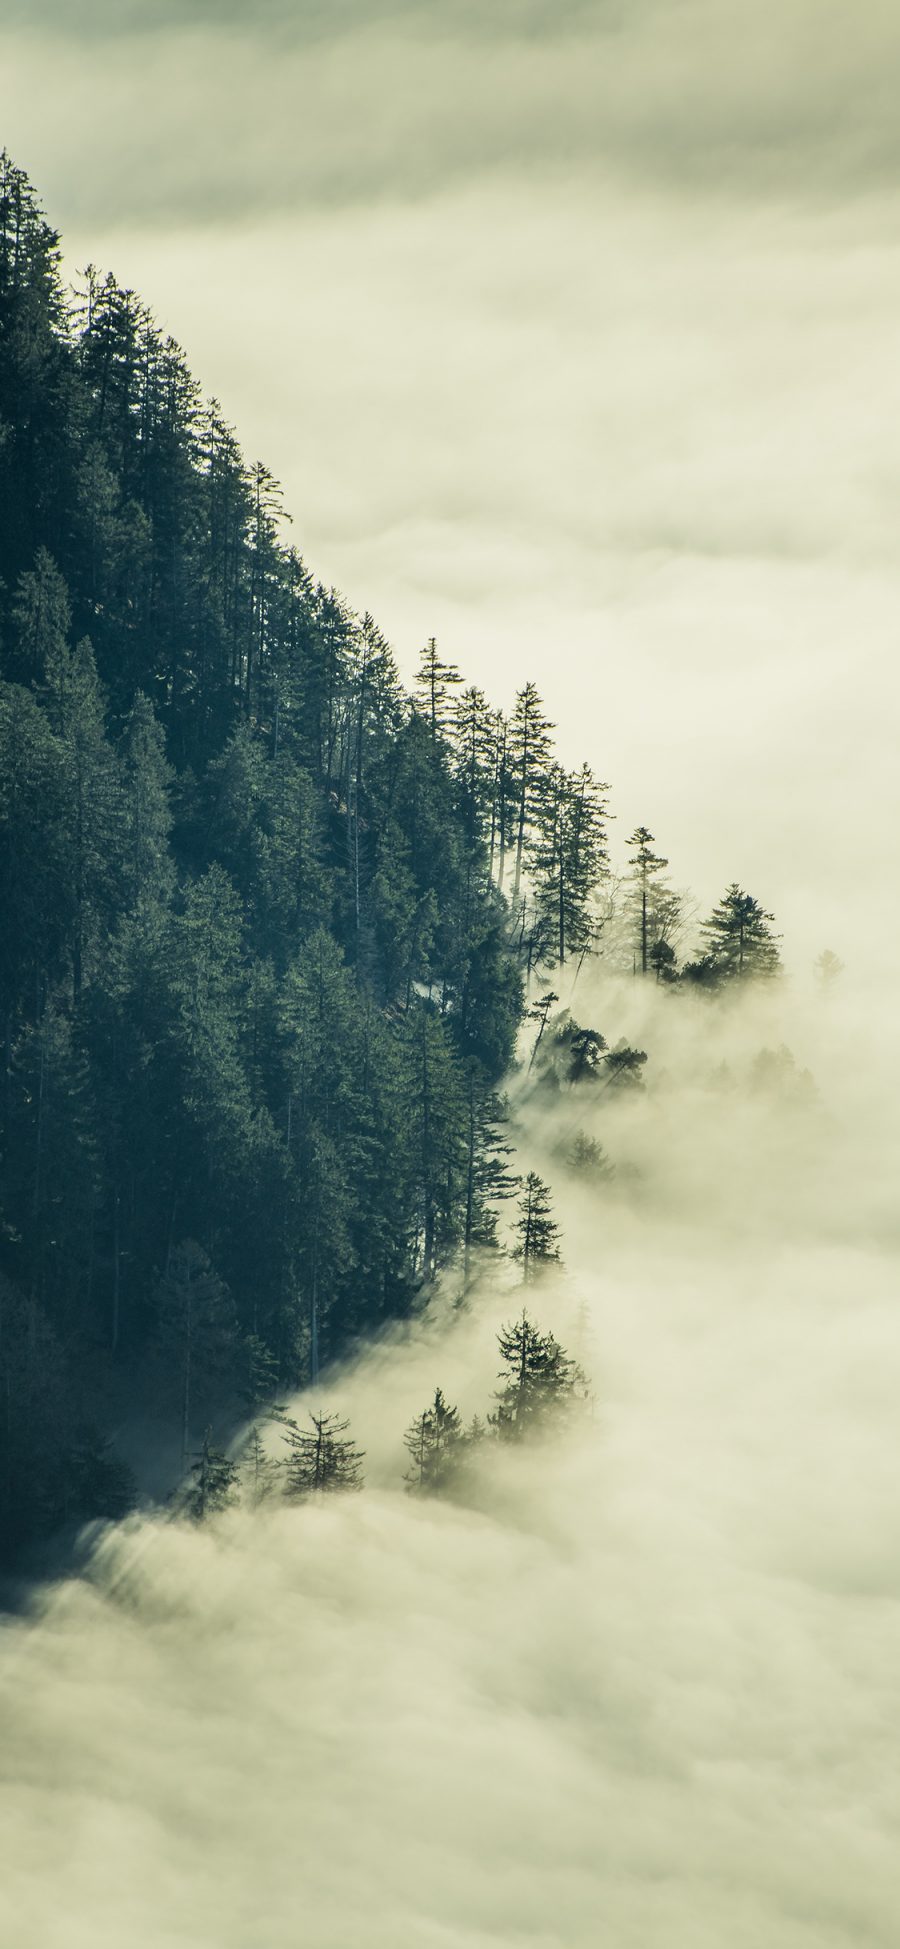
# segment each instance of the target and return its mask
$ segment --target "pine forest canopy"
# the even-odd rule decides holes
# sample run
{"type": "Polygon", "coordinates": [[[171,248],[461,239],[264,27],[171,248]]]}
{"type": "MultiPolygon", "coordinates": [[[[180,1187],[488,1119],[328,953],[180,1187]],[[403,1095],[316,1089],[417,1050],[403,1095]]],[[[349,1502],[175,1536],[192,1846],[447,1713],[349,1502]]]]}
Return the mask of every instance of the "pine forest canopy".
{"type": "MultiPolygon", "coordinates": [[[[428,643],[412,698],[375,621],[320,584],[283,536],[280,488],[263,464],[247,465],[217,402],[204,400],[180,350],[134,293],[89,266],[74,294],[62,283],[59,244],[26,177],[4,153],[0,166],[0,1005],[4,1046],[0,1170],[0,1377],[10,1406],[0,1431],[0,1544],[9,1549],[44,1526],[122,1505],[122,1474],[94,1429],[150,1389],[181,1429],[184,1458],[223,1390],[290,1389],[361,1333],[408,1312],[453,1255],[497,1243],[496,1200],[510,1194],[498,1084],[511,1063],[531,975],[582,959],[598,941],[598,891],[607,874],[606,790],[586,765],[571,774],[553,758],[552,731],[534,683],[525,683],[507,720],[428,643]]],[[[704,953],[687,978],[709,986],[778,967],[770,915],[735,887],[708,921],[704,953]]],[[[659,902],[663,866],[638,835],[639,966],[675,982],[674,909],[659,902]]],[[[208,1439],[195,1479],[199,1503],[227,1499],[231,1482],[208,1439]]]]}

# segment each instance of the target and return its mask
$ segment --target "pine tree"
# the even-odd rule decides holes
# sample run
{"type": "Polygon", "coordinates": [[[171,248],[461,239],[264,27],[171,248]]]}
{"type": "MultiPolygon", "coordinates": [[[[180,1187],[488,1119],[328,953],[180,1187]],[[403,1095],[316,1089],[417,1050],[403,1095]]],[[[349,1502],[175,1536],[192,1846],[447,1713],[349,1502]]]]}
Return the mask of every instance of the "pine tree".
{"type": "Polygon", "coordinates": [[[240,1473],[242,1485],[250,1507],[256,1509],[275,1494],[278,1486],[278,1466],[267,1452],[260,1427],[254,1423],[249,1432],[242,1458],[240,1473]]]}
{"type": "Polygon", "coordinates": [[[462,678],[455,666],[445,663],[439,656],[435,640],[432,636],[427,642],[420,654],[419,667],[415,681],[417,691],[422,701],[423,711],[429,726],[432,745],[436,745],[438,738],[447,734],[452,725],[451,690],[462,683],[462,678]]]}
{"type": "Polygon", "coordinates": [[[701,930],[707,944],[706,963],[715,981],[771,978],[781,970],[776,937],[771,926],[773,918],[752,895],[745,893],[736,883],[732,883],[701,930]]]}
{"type": "Polygon", "coordinates": [[[607,1053],[604,1059],[607,1072],[607,1087],[619,1090],[626,1089],[630,1090],[643,1088],[643,1069],[648,1059],[646,1052],[631,1047],[623,1041],[607,1053]]]}
{"type": "Polygon", "coordinates": [[[565,1159],[571,1170],[580,1176],[594,1180],[611,1180],[615,1175],[615,1168],[599,1141],[579,1130],[565,1153],[565,1159]]]}
{"type": "Polygon", "coordinates": [[[518,900],[527,851],[539,819],[551,749],[551,724],[545,715],[539,694],[534,684],[528,681],[517,694],[509,731],[509,761],[512,780],[514,811],[515,857],[513,903],[518,900]]]}
{"type": "Polygon", "coordinates": [[[403,1439],[413,1467],[404,1477],[408,1492],[420,1494],[442,1494],[452,1488],[457,1480],[466,1449],[467,1440],[457,1408],[447,1403],[439,1387],[431,1404],[410,1424],[403,1439]]]}
{"type": "Polygon", "coordinates": [[[290,1500],[302,1499],[311,1494],[358,1490],[363,1484],[362,1466],[365,1455],[345,1436],[350,1422],[333,1414],[309,1412],[310,1431],[300,1428],[294,1420],[286,1420],[284,1439],[290,1449],[284,1465],[284,1494],[290,1500]]]}
{"type": "Polygon", "coordinates": [[[582,955],[589,949],[595,934],[591,911],[593,896],[606,867],[604,786],[598,784],[587,764],[577,773],[568,773],[561,767],[553,764],[547,776],[539,812],[539,834],[534,853],[535,910],[529,956],[529,964],[555,963],[562,967],[572,955],[582,955]]]}
{"type": "Polygon", "coordinates": [[[515,1195],[521,1183],[520,1177],[510,1169],[508,1161],[515,1153],[514,1146],[504,1141],[504,1132],[509,1120],[508,1105],[496,1093],[479,1091],[475,1071],[471,1068],[468,1086],[468,1121],[466,1151],[466,1201],[463,1237],[464,1257],[464,1288],[468,1287],[472,1251],[479,1247],[495,1248],[497,1244],[497,1220],[494,1205],[515,1195]]]}
{"type": "Polygon", "coordinates": [[[555,991],[547,990],[528,1009],[528,1019],[537,1022],[538,1031],[528,1065],[529,1071],[534,1066],[553,1006],[559,1000],[559,996],[555,991]]]}
{"type": "Polygon", "coordinates": [[[559,1243],[560,1229],[553,1219],[551,1193],[548,1185],[534,1172],[529,1172],[526,1177],[514,1229],[517,1240],[512,1256],[522,1262],[524,1283],[532,1282],[550,1263],[558,1263],[560,1259],[559,1243]]]}
{"type": "Polygon", "coordinates": [[[199,1523],[233,1505],[237,1499],[238,1468],[212,1443],[212,1430],[207,1426],[200,1451],[192,1464],[193,1480],[185,1497],[184,1508],[191,1519],[199,1523]]]}
{"type": "Polygon", "coordinates": [[[501,1360],[500,1379],[502,1384],[495,1394],[496,1408],[489,1418],[497,1436],[503,1441],[518,1441],[546,1427],[562,1423],[577,1403],[585,1397],[587,1384],[583,1372],[550,1332],[543,1333],[524,1310],[520,1318],[502,1329],[498,1339],[501,1360]]]}
{"type": "Polygon", "coordinates": [[[568,1038],[570,1054],[568,1081],[575,1085],[599,1080],[608,1055],[608,1046],[604,1037],[597,1031],[581,1027],[573,1022],[571,1026],[571,1033],[568,1038]]]}
{"type": "Polygon", "coordinates": [[[649,962],[654,971],[657,983],[668,984],[677,979],[677,959],[675,951],[670,942],[663,938],[657,938],[649,950],[649,962]]]}
{"type": "Polygon", "coordinates": [[[630,872],[630,890],[637,909],[637,937],[640,968],[644,976],[648,971],[651,942],[660,937],[659,927],[654,923],[653,898],[655,884],[669,862],[653,851],[654,836],[644,825],[637,827],[627,842],[632,854],[630,872]]]}

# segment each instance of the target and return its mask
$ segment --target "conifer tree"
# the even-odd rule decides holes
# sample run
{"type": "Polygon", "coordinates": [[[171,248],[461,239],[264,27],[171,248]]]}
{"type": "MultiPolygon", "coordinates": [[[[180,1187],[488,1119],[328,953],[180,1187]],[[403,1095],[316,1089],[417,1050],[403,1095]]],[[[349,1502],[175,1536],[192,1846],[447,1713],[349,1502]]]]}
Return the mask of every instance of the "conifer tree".
{"type": "Polygon", "coordinates": [[[515,853],[513,901],[518,902],[527,849],[539,819],[551,749],[551,725],[544,712],[542,702],[535,685],[528,681],[517,694],[509,731],[509,761],[512,780],[514,813],[515,853]]]}
{"type": "Polygon", "coordinates": [[[500,1387],[495,1394],[497,1405],[489,1418],[496,1435],[503,1441],[518,1441],[546,1427],[562,1423],[587,1390],[584,1373],[550,1332],[543,1333],[524,1310],[521,1317],[502,1329],[497,1339],[501,1357],[500,1387]]]}
{"type": "Polygon", "coordinates": [[[524,1283],[532,1282],[549,1264],[560,1262],[559,1244],[560,1228],[553,1219],[550,1187],[534,1172],[529,1172],[526,1177],[514,1229],[517,1241],[512,1256],[522,1262],[524,1283]]]}
{"type": "Polygon", "coordinates": [[[553,765],[547,775],[539,812],[539,834],[534,853],[535,913],[530,958],[532,963],[552,962],[564,967],[568,957],[585,953],[593,938],[591,902],[606,865],[604,786],[598,784],[587,764],[577,773],[567,773],[561,766],[553,765]]]}
{"type": "Polygon", "coordinates": [[[240,1476],[243,1489],[250,1507],[256,1509],[275,1494],[278,1486],[278,1466],[267,1452],[259,1424],[254,1424],[249,1431],[241,1462],[240,1476]]]}
{"type": "Polygon", "coordinates": [[[132,900],[167,899],[172,890],[174,874],[169,845],[172,823],[170,796],[174,773],[165,756],[165,738],[149,699],[141,692],[137,693],[128,719],[124,743],[123,803],[128,884],[132,900]]]}
{"type": "Polygon", "coordinates": [[[637,912],[637,953],[642,975],[648,972],[650,948],[653,940],[659,938],[659,929],[654,925],[652,913],[654,885],[669,862],[653,850],[654,836],[645,826],[639,825],[626,843],[631,850],[630,880],[632,893],[637,912]]]}
{"type": "Polygon", "coordinates": [[[284,1466],[284,1493],[288,1500],[302,1499],[311,1494],[358,1490],[363,1484],[363,1454],[347,1436],[349,1421],[334,1414],[309,1411],[310,1430],[302,1429],[294,1420],[286,1419],[284,1438],[289,1450],[284,1466]]]}
{"type": "Polygon", "coordinates": [[[444,662],[439,655],[434,637],[427,642],[420,654],[419,667],[415,681],[417,691],[422,701],[423,712],[428,723],[432,745],[436,745],[438,738],[447,734],[452,725],[451,690],[463,682],[460,672],[454,666],[444,662]]]}
{"type": "Polygon", "coordinates": [[[553,1006],[559,1000],[559,996],[555,991],[547,990],[532,1004],[528,1011],[528,1019],[537,1022],[538,1030],[528,1066],[530,1071],[534,1064],[542,1041],[553,1006]]]}
{"type": "Polygon", "coordinates": [[[781,970],[776,937],[772,931],[773,915],[762,908],[755,897],[744,892],[736,883],[732,883],[701,929],[707,945],[706,966],[715,982],[773,977],[781,970]]]}
{"type": "Polygon", "coordinates": [[[446,1401],[441,1389],[437,1388],[432,1402],[410,1425],[403,1439],[413,1465],[404,1478],[408,1492],[420,1494],[441,1494],[451,1489],[458,1477],[468,1441],[457,1408],[446,1401]]]}
{"type": "Polygon", "coordinates": [[[600,1142],[583,1131],[578,1131],[564,1155],[571,1170],[579,1175],[596,1181],[602,1179],[609,1181],[615,1176],[615,1168],[600,1142]]]}
{"type": "Polygon", "coordinates": [[[676,967],[677,957],[674,949],[666,938],[656,938],[649,952],[649,962],[654,971],[657,983],[667,984],[673,982],[677,977],[676,967]]]}
{"type": "Polygon", "coordinates": [[[199,1523],[233,1505],[237,1499],[238,1468],[213,1444],[211,1428],[207,1427],[200,1450],[192,1464],[192,1481],[185,1498],[185,1511],[195,1522],[199,1523]]]}
{"type": "Polygon", "coordinates": [[[504,1141],[504,1132],[509,1120],[507,1103],[493,1091],[479,1092],[475,1071],[471,1068],[468,1083],[468,1121],[466,1151],[466,1201],[463,1237],[464,1259],[464,1286],[468,1286],[472,1251],[478,1247],[495,1248],[497,1243],[497,1220],[494,1204],[515,1195],[521,1183],[520,1177],[510,1169],[508,1160],[514,1155],[514,1146],[504,1141]]]}

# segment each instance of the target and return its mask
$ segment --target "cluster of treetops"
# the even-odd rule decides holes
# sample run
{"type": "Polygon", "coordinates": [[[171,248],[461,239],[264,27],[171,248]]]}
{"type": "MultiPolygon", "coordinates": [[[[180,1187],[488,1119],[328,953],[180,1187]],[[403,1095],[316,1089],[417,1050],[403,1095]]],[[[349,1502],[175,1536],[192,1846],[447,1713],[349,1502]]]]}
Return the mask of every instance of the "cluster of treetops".
{"type": "MultiPolygon", "coordinates": [[[[587,1375],[556,1339],[533,1320],[525,1305],[520,1316],[502,1328],[498,1337],[500,1385],[485,1421],[476,1414],[467,1425],[438,1386],[430,1403],[412,1420],[403,1437],[409,1463],[404,1479],[408,1492],[419,1495],[459,1495],[467,1486],[473,1460],[483,1455],[485,1442],[518,1443],[559,1433],[592,1402],[587,1375]]],[[[309,1410],[305,1427],[269,1398],[276,1376],[264,1372],[265,1356],[261,1349],[260,1379],[264,1387],[263,1421],[279,1426],[287,1453],[273,1457],[259,1419],[253,1420],[236,1461],[214,1445],[209,1427],[175,1501],[179,1512],[199,1522],[239,1502],[253,1510],[276,1497],[290,1501],[362,1487],[364,1457],[349,1432],[349,1422],[334,1412],[309,1410]]],[[[524,1181],[513,1231],[512,1257],[520,1261],[526,1288],[560,1260],[559,1236],[549,1186],[533,1171],[524,1181]]]]}
{"type": "MultiPolygon", "coordinates": [[[[277,1394],[310,1380],[357,1337],[411,1311],[455,1256],[498,1247],[497,1201],[510,1191],[501,1085],[535,981],[601,947],[652,980],[714,987],[778,969],[770,915],[733,885],[702,930],[704,952],[678,969],[685,909],[644,826],[629,840],[630,869],[612,898],[606,843],[607,791],[586,765],[573,773],[557,761],[539,692],[526,682],[507,717],[427,643],[411,695],[376,624],[317,582],[285,538],[279,488],[263,465],[247,466],[216,401],[204,401],[179,349],[133,292],[89,267],[75,293],[62,282],[58,241],[26,177],[4,153],[0,170],[0,1555],[48,1529],[121,1505],[124,1477],[107,1432],[139,1411],[193,1417],[207,1386],[224,1398],[263,1362],[277,1394]]],[[[583,1062],[612,1072],[618,1052],[594,1045],[583,1062]]]]}

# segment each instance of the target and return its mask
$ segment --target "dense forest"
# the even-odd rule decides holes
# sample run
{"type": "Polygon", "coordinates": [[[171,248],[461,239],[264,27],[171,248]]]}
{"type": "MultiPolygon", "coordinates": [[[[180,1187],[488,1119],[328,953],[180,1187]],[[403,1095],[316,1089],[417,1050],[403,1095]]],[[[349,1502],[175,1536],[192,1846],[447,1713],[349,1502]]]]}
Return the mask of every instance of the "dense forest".
{"type": "MultiPolygon", "coordinates": [[[[131,1491],[107,1435],[132,1402],[154,1400],[181,1429],[186,1460],[216,1401],[243,1401],[249,1413],[310,1378],[359,1336],[418,1307],[442,1266],[497,1244],[497,1203],[512,1191],[501,1088],[528,1007],[542,1035],[553,991],[534,1003],[534,981],[602,946],[622,966],[658,983],[709,986],[778,969],[770,914],[732,885],[684,962],[685,907],[645,826],[630,836],[628,872],[612,898],[607,851],[607,790],[586,765],[572,773],[557,761],[539,690],[526,682],[507,717],[427,642],[411,695],[375,622],[319,583],[288,541],[278,484],[262,464],[247,465],[216,401],[205,401],[180,352],[135,294],[89,266],[74,292],[63,283],[58,240],[23,172],[0,159],[0,965],[3,1066],[0,1124],[0,1549],[7,1554],[60,1523],[124,1508],[131,1491]]],[[[207,1444],[199,1459],[201,1500],[218,1462],[207,1444]]],[[[596,1035],[572,1060],[616,1059],[596,1035]]],[[[308,1439],[295,1430],[294,1480],[309,1463],[308,1439]]],[[[429,1471],[423,1422],[413,1468],[429,1471]]]]}

